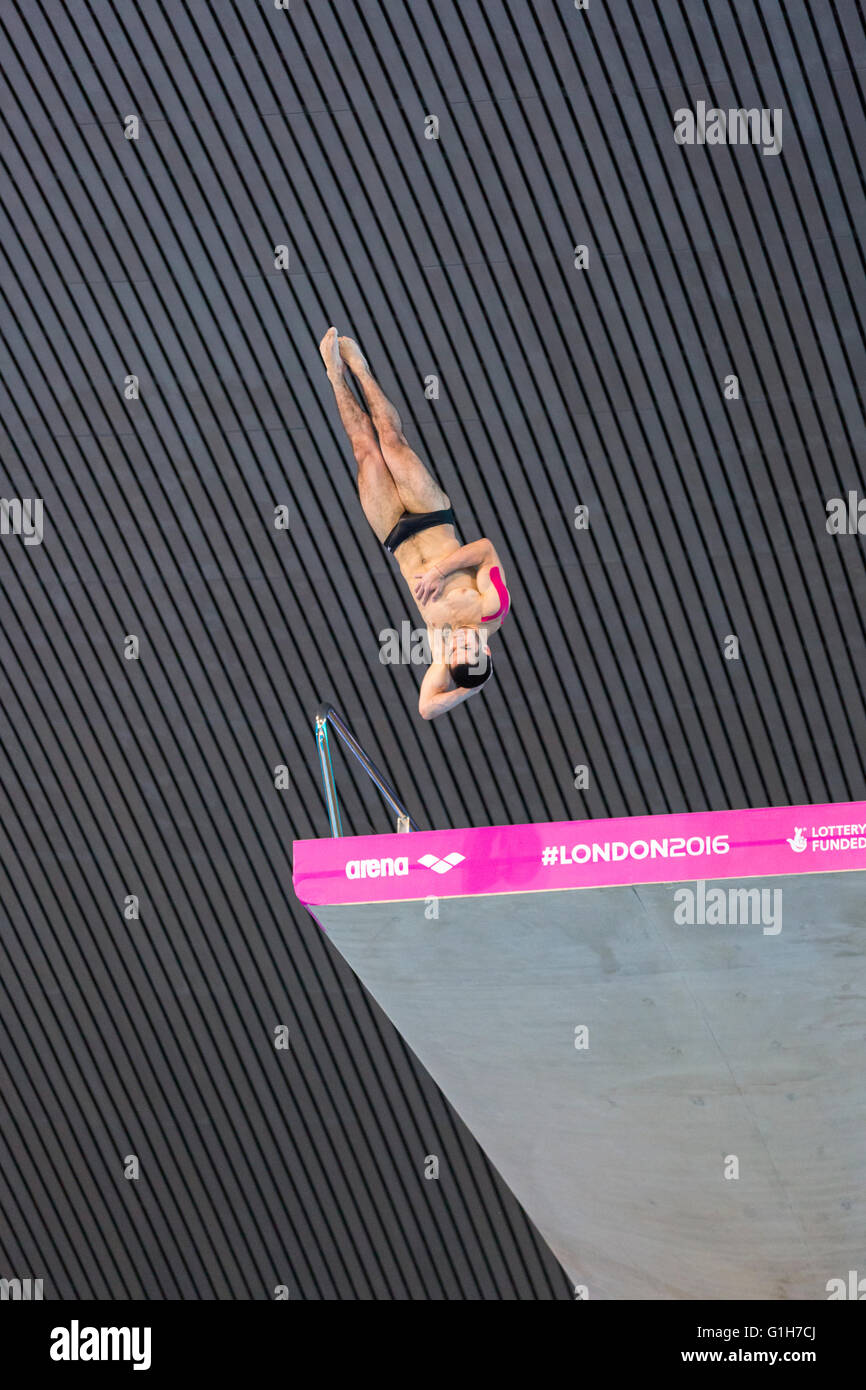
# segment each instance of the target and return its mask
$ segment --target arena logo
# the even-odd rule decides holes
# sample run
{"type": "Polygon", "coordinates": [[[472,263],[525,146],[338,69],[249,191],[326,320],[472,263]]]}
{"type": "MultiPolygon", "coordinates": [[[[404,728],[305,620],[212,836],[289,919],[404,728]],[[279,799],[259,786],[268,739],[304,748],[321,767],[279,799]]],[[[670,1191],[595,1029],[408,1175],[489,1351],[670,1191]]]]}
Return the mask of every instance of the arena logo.
{"type": "Polygon", "coordinates": [[[705,101],[699,99],[694,112],[687,108],[680,108],[674,112],[674,137],[677,144],[720,145],[761,144],[763,156],[778,155],[782,148],[782,109],[753,108],[721,109],[707,106],[705,101]]]}
{"type": "Polygon", "coordinates": [[[432,854],[421,856],[418,862],[422,866],[430,869],[438,874],[443,874],[449,871],[458,864],[464,861],[465,857],[458,852],[453,852],[441,858],[432,854]]]}
{"type": "Polygon", "coordinates": [[[675,837],[628,842],[612,841],[575,844],[569,851],[566,846],[560,847],[559,858],[561,863],[620,862],[628,858],[637,860],[663,858],[697,857],[726,854],[730,848],[727,833],[712,836],[675,837]]]}
{"type": "Polygon", "coordinates": [[[394,876],[406,876],[409,871],[409,862],[408,857],[402,856],[396,858],[388,857],[348,861],[345,867],[346,877],[350,879],[387,877],[394,876]]]}

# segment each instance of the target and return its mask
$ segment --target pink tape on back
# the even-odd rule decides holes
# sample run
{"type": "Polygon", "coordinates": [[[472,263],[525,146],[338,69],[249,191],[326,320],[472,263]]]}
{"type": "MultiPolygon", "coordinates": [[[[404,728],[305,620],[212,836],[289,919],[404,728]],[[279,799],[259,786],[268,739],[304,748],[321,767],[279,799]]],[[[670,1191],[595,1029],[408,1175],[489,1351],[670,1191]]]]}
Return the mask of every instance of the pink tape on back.
{"type": "Polygon", "coordinates": [[[490,571],[490,577],[500,600],[500,605],[496,612],[482,617],[482,622],[490,621],[497,618],[503,618],[507,615],[510,605],[510,597],[501,577],[499,567],[494,565],[490,571]]]}

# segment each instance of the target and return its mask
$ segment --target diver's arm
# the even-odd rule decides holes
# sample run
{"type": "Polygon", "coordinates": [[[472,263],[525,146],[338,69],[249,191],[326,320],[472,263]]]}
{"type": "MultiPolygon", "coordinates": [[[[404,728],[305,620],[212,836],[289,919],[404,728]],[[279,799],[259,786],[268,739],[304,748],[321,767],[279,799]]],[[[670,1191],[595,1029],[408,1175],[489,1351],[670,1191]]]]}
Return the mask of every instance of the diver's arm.
{"type": "Polygon", "coordinates": [[[424,676],[419,695],[419,713],[424,720],[431,720],[449,711],[477,692],[477,688],[457,687],[453,685],[449,669],[444,663],[433,663],[428,668],[424,676]]]}
{"type": "Polygon", "coordinates": [[[425,574],[414,576],[415,583],[413,589],[414,597],[419,604],[431,601],[439,596],[444,580],[451,574],[463,569],[469,569],[483,567],[487,568],[498,563],[495,550],[488,538],[483,538],[458,548],[448,555],[433,562],[425,574]]]}
{"type": "Polygon", "coordinates": [[[442,559],[435,561],[435,567],[445,576],[462,569],[469,569],[497,562],[495,550],[491,542],[485,537],[462,546],[442,559]]]}

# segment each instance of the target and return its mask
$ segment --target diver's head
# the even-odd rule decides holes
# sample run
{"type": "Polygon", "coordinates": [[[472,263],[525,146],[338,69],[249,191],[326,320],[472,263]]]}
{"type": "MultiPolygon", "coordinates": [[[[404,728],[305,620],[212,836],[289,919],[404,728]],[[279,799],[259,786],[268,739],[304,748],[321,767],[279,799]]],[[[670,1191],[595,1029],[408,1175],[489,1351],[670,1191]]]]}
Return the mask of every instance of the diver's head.
{"type": "Polygon", "coordinates": [[[458,687],[474,689],[484,684],[489,678],[492,672],[492,657],[487,642],[477,627],[464,626],[451,629],[448,664],[451,676],[458,687]]]}

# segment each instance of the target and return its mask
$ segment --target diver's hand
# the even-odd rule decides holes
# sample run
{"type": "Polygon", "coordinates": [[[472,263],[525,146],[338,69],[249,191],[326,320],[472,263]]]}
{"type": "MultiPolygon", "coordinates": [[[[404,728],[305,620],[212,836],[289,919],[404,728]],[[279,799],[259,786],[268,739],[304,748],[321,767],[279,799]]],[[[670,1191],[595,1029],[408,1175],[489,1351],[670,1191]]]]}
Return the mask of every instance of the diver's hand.
{"type": "Polygon", "coordinates": [[[416,582],[413,591],[416,601],[420,604],[429,602],[437,598],[441,594],[444,583],[444,577],[439,569],[434,565],[425,574],[414,576],[416,582]]]}

